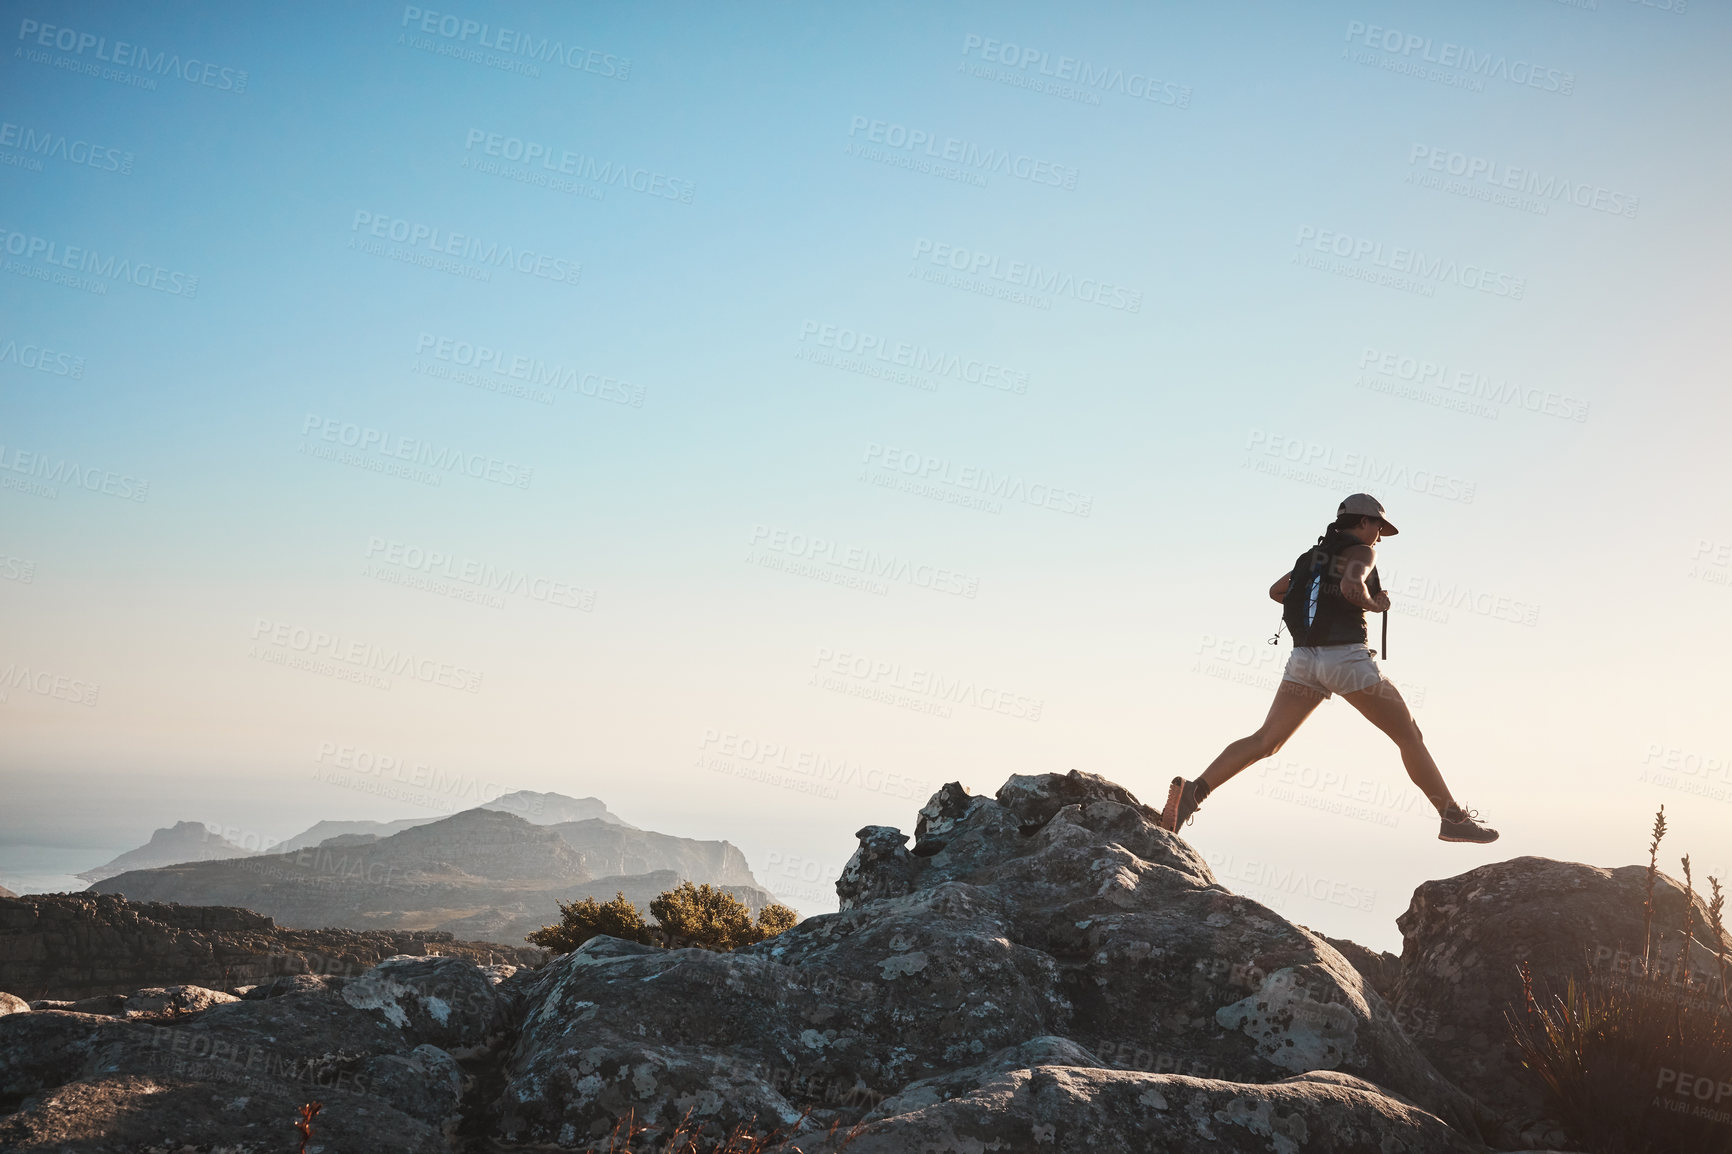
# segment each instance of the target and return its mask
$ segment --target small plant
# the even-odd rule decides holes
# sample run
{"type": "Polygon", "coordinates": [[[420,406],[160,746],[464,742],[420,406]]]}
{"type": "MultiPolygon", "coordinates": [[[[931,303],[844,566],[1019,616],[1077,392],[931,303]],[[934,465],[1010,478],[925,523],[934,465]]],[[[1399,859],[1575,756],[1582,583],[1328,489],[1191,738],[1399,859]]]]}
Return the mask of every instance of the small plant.
{"type": "Polygon", "coordinates": [[[732,895],[707,883],[698,886],[689,881],[652,899],[649,909],[658,924],[653,927],[644,921],[634,904],[621,893],[603,905],[591,898],[560,903],[561,921],[528,934],[527,941],[556,953],[568,953],[599,934],[647,944],[678,944],[726,952],[778,935],[798,922],[798,913],[785,905],[771,904],[759,910],[755,922],[748,907],[732,895]]]}
{"type": "Polygon", "coordinates": [[[306,1154],[307,1144],[313,1133],[312,1124],[313,1118],[322,1110],[322,1104],[317,1102],[303,1104],[299,1111],[300,1118],[295,1122],[295,1128],[300,1136],[300,1154],[306,1154]]]}
{"type": "Polygon", "coordinates": [[[1536,998],[1532,971],[1525,961],[1520,966],[1524,1007],[1505,1013],[1522,1064],[1540,1077],[1558,1117],[1582,1148],[1598,1154],[1732,1154],[1732,1005],[1726,997],[1723,901],[1718,879],[1709,878],[1716,899],[1710,904],[1708,924],[1715,933],[1713,953],[1720,966],[1720,998],[1686,997],[1693,975],[1691,950],[1697,927],[1690,859],[1683,857],[1685,909],[1677,963],[1668,967],[1653,938],[1658,845],[1665,832],[1663,809],[1654,822],[1644,906],[1644,962],[1626,978],[1597,973],[1591,965],[1585,982],[1568,979],[1563,994],[1536,998]]]}

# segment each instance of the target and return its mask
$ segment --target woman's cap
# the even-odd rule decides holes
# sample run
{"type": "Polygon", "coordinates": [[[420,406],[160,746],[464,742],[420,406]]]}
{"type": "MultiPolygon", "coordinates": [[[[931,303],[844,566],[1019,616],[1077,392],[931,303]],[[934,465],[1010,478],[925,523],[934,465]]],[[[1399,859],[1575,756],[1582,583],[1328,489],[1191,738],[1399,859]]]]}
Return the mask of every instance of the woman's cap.
{"type": "Polygon", "coordinates": [[[1338,507],[1337,516],[1354,515],[1377,517],[1383,523],[1383,536],[1392,536],[1400,531],[1384,517],[1384,507],[1371,495],[1363,493],[1356,493],[1343,500],[1338,507]]]}

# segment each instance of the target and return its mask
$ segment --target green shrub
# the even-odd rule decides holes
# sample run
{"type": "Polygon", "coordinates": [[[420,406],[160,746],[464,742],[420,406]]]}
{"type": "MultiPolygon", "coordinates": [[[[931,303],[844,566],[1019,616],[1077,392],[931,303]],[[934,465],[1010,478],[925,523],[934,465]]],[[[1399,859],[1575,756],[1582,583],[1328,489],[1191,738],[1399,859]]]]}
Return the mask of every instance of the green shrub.
{"type": "Polygon", "coordinates": [[[616,892],[616,897],[603,905],[587,896],[577,902],[560,902],[561,921],[528,934],[526,940],[557,954],[573,951],[591,938],[602,934],[647,944],[653,941],[653,933],[632,902],[621,892],[616,892]]]}
{"type": "Polygon", "coordinates": [[[728,951],[775,936],[793,925],[798,919],[797,912],[778,904],[763,907],[754,923],[749,908],[736,897],[707,883],[695,885],[689,881],[663,893],[651,902],[650,909],[662,930],[680,944],[721,951],[728,951]]]}
{"type": "Polygon", "coordinates": [[[643,920],[635,905],[620,892],[607,904],[598,904],[591,896],[575,902],[560,902],[561,921],[528,934],[527,941],[556,953],[568,953],[599,934],[647,944],[690,946],[726,952],[772,937],[795,925],[799,919],[796,910],[775,903],[760,909],[755,922],[746,904],[722,889],[688,881],[653,898],[649,909],[658,924],[653,928],[643,920]]]}

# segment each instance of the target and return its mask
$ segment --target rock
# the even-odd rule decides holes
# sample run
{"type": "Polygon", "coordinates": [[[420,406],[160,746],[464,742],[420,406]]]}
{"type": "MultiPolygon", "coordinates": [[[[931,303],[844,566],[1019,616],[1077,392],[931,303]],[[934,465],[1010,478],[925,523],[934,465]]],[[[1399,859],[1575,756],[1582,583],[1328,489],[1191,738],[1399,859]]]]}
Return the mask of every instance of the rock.
{"type": "Polygon", "coordinates": [[[0,900],[0,987],[28,1000],[73,1000],[173,985],[193,985],[219,990],[263,982],[285,973],[355,975],[387,957],[404,954],[439,954],[463,956],[484,963],[536,964],[546,956],[539,949],[457,941],[450,934],[433,931],[290,930],[279,927],[269,917],[241,908],[138,902],[89,891],[0,900]]]}
{"type": "Polygon", "coordinates": [[[191,985],[179,985],[168,987],[154,987],[136,991],[126,997],[122,1010],[125,1014],[155,1017],[177,1017],[200,1012],[212,1006],[242,1000],[234,995],[224,992],[191,985]]]}
{"type": "Polygon", "coordinates": [[[416,1047],[407,1055],[380,1055],[361,1063],[359,1079],[370,1094],[386,1099],[405,1113],[441,1130],[458,1117],[466,1080],[462,1068],[452,1055],[434,1046],[424,1044],[416,1047]]]}
{"type": "MultiPolygon", "coordinates": [[[[668,1130],[689,1112],[715,1134],[737,1125],[848,1126],[908,1093],[922,1115],[1016,1075],[1007,1065],[1049,1068],[1146,1063],[1134,1079],[1204,1069],[1216,1082],[1257,1085],[1209,1091],[1210,1109],[1232,1112],[1235,1095],[1270,1102],[1267,1084],[1322,1068],[1377,1084],[1371,1091],[1309,1085],[1280,1093],[1316,1103],[1342,1096],[1420,1129],[1412,1115],[1429,1112],[1471,1135],[1481,1111],[1412,1045],[1372,985],[1325,940],[1220,887],[1195,851],[1157,826],[1154,812],[1112,782],[1075,773],[1011,779],[995,800],[947,786],[921,812],[919,855],[893,827],[867,826],[837,886],[843,910],[808,919],[773,939],[729,954],[666,950],[601,937],[554,961],[518,990],[525,1020],[506,1060],[498,1128],[507,1142],[566,1144],[602,1138],[626,1116],[668,1130]]],[[[1083,1077],[1087,1098],[1113,1082],[1110,1071],[1083,1077]]]]}
{"type": "MultiPolygon", "coordinates": [[[[1419,886],[1397,923],[1404,939],[1394,1010],[1418,1045],[1448,1077],[1536,1140],[1562,1142],[1562,1132],[1546,1120],[1547,1105],[1538,1079],[1523,1067],[1509,1038],[1504,1012],[1524,1005],[1518,965],[1529,962],[1538,994],[1563,991],[1567,979],[1586,980],[1590,960],[1612,981],[1641,970],[1646,868],[1640,865],[1608,869],[1535,857],[1520,857],[1419,886]]],[[[1669,942],[1659,952],[1669,966],[1676,965],[1685,898],[1681,884],[1661,874],[1656,881],[1654,926],[1669,942]]],[[[1708,941],[1707,910],[1698,897],[1695,916],[1699,941],[1708,941]]],[[[1696,988],[1707,985],[1706,952],[1695,951],[1696,988]]]]}
{"type": "Polygon", "coordinates": [[[868,826],[856,832],[859,846],[844,867],[836,884],[841,909],[847,910],[879,898],[900,896],[910,892],[914,869],[912,856],[905,847],[908,837],[892,827],[868,826]]]}
{"type": "Polygon", "coordinates": [[[292,974],[275,978],[248,988],[243,1000],[261,1000],[293,994],[318,993],[340,989],[347,979],[319,974],[292,974]]]}
{"type": "MultiPolygon", "coordinates": [[[[911,1151],[1049,1151],[1053,1154],[1203,1154],[1301,1154],[1312,1151],[1347,1154],[1479,1154],[1484,1150],[1435,1117],[1356,1079],[1318,1079],[1302,1076],[1271,1084],[1250,1085],[1170,1075],[1050,1065],[1001,1073],[970,1093],[890,1117],[872,1120],[846,1135],[847,1154],[907,1154],[911,1151]]],[[[843,1141],[802,1138],[797,1148],[815,1153],[842,1149],[843,1141]]]]}
{"type": "Polygon", "coordinates": [[[0,1016],[18,1013],[29,1013],[34,1007],[23,999],[9,993],[0,991],[0,1016]]]}
{"type": "Polygon", "coordinates": [[[127,995],[112,994],[108,995],[99,995],[72,1002],[67,1008],[72,1012],[85,1014],[114,1016],[122,1014],[125,1009],[127,995]]]}
{"type": "Polygon", "coordinates": [[[211,1001],[201,1013],[116,1018],[52,1010],[0,1017],[0,1098],[17,1104],[14,1113],[0,1115],[0,1147],[9,1151],[196,1149],[262,1152],[286,1148],[295,1111],[303,1101],[322,1101],[313,1144],[331,1150],[449,1151],[447,1135],[455,1126],[466,1080],[454,1055],[425,1041],[426,1032],[468,1037],[491,1021],[485,1011],[464,1008],[478,996],[490,1006],[493,989],[477,966],[458,958],[406,957],[391,960],[347,983],[377,995],[358,1008],[324,983],[308,983],[263,999],[245,1000],[189,990],[139,991],[169,1006],[211,1001]]]}
{"type": "Polygon", "coordinates": [[[69,1009],[73,1003],[68,1000],[44,999],[30,1001],[29,1006],[30,1010],[59,1009],[69,1009]]]}
{"type": "Polygon", "coordinates": [[[1323,936],[1325,940],[1346,958],[1374,989],[1389,1002],[1395,999],[1402,962],[1399,957],[1386,951],[1375,951],[1350,940],[1323,936]]]}
{"type": "Polygon", "coordinates": [[[505,1004],[495,992],[494,984],[476,965],[459,958],[400,957],[388,959],[343,986],[339,997],[350,1006],[377,1014],[417,1044],[430,1044],[461,1053],[479,1048],[505,1025],[505,1004]]]}

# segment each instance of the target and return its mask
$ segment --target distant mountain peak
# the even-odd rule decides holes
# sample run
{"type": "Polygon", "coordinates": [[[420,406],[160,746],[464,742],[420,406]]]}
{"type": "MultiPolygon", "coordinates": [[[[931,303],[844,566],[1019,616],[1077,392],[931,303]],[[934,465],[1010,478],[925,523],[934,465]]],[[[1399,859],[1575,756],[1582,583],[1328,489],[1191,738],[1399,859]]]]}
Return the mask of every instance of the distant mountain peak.
{"type": "Polygon", "coordinates": [[[126,872],[194,861],[225,860],[241,857],[254,856],[257,852],[230,841],[200,822],[183,820],[170,827],[156,829],[145,845],[117,856],[109,862],[75,875],[92,883],[126,872]]]}
{"type": "Polygon", "coordinates": [[[638,828],[612,814],[600,799],[593,797],[575,798],[554,792],[542,792],[519,790],[499,797],[476,808],[514,813],[533,824],[544,825],[561,824],[572,821],[597,820],[629,829],[638,828]]]}

